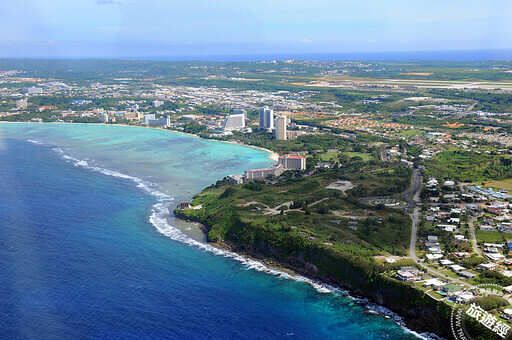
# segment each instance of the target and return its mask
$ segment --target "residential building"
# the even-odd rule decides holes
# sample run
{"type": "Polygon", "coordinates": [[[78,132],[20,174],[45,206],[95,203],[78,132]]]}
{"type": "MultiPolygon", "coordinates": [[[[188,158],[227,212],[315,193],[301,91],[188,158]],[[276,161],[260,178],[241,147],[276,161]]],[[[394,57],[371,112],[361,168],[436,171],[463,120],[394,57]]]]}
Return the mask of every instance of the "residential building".
{"type": "Polygon", "coordinates": [[[286,131],[287,139],[294,139],[298,137],[306,134],[306,132],[305,131],[294,130],[290,131],[286,131]]]}
{"type": "Polygon", "coordinates": [[[285,170],[305,170],[306,168],[306,159],[304,156],[284,155],[285,156],[280,156],[277,163],[283,165],[285,170]]]}
{"type": "Polygon", "coordinates": [[[163,105],[164,103],[164,101],[160,100],[156,100],[154,101],[153,101],[152,105],[155,107],[159,107],[163,105]]]}
{"type": "Polygon", "coordinates": [[[418,280],[419,278],[418,276],[408,271],[398,270],[397,273],[397,278],[403,281],[409,282],[418,280]]]}
{"type": "Polygon", "coordinates": [[[286,140],[287,138],[287,117],[283,115],[279,115],[275,120],[275,138],[278,140],[286,140]]]}
{"type": "Polygon", "coordinates": [[[100,119],[101,123],[108,123],[109,121],[109,115],[107,113],[104,113],[100,114],[100,119]]]}
{"type": "Polygon", "coordinates": [[[189,201],[187,200],[183,201],[180,201],[179,208],[180,209],[184,210],[189,209],[193,208],[192,207],[189,201]]]}
{"type": "Polygon", "coordinates": [[[28,103],[26,99],[21,99],[16,101],[16,108],[19,109],[26,109],[28,105],[28,103]]]}
{"type": "Polygon", "coordinates": [[[259,127],[260,129],[264,129],[270,131],[275,128],[274,127],[274,115],[273,110],[266,106],[267,107],[259,108],[259,127]]]}

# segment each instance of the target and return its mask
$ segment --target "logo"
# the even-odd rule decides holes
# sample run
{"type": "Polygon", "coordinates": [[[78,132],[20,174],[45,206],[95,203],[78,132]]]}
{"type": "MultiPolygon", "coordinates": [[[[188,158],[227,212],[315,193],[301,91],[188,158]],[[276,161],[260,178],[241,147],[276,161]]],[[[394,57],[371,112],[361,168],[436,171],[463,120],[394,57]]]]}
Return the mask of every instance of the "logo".
{"type": "Polygon", "coordinates": [[[458,294],[454,294],[452,299],[457,304],[452,308],[451,317],[451,328],[453,335],[456,340],[472,340],[476,338],[508,339],[512,339],[511,326],[499,318],[496,313],[492,313],[483,309],[479,302],[482,302],[482,297],[486,298],[492,296],[498,299],[502,292],[503,287],[493,284],[483,284],[477,286],[476,291],[472,290],[479,296],[475,297],[469,292],[463,292],[458,294]]]}

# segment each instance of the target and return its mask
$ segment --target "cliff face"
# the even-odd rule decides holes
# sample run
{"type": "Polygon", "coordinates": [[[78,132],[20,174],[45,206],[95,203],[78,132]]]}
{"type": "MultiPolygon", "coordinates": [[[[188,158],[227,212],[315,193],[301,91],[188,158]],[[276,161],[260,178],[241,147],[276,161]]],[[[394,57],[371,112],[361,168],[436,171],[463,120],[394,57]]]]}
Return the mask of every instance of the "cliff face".
{"type": "Polygon", "coordinates": [[[349,258],[335,257],[319,249],[312,249],[313,253],[305,252],[292,252],[288,254],[263,242],[256,244],[246,244],[238,242],[228,241],[223,243],[229,245],[233,251],[263,259],[269,258],[299,273],[326,283],[349,290],[353,294],[366,298],[380,305],[387,307],[402,317],[406,323],[408,327],[418,332],[429,332],[448,339],[452,338],[450,323],[451,308],[443,302],[438,302],[422,292],[394,279],[387,278],[374,272],[369,272],[365,269],[358,266],[357,261],[353,262],[349,258]]]}
{"type": "Polygon", "coordinates": [[[253,225],[247,225],[233,215],[228,224],[208,223],[213,220],[207,216],[200,216],[177,210],[176,215],[183,218],[203,223],[207,227],[209,241],[224,247],[229,247],[232,251],[262,259],[270,259],[305,276],[348,290],[355,295],[363,297],[388,308],[402,317],[406,323],[408,327],[418,332],[429,332],[448,339],[453,338],[450,326],[450,319],[451,307],[444,303],[435,300],[421,291],[416,289],[405,283],[385,276],[382,272],[382,267],[365,259],[309,243],[301,243],[299,238],[292,237],[283,239],[277,235],[253,225]],[[223,237],[219,238],[220,233],[223,237]]]}

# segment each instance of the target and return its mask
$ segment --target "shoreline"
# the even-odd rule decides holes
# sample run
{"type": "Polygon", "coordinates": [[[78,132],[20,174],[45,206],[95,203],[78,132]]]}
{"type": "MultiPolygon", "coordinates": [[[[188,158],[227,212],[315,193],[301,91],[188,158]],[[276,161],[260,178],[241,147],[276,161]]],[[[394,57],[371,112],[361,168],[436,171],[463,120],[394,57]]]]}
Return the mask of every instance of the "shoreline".
{"type": "Polygon", "coordinates": [[[13,123],[50,124],[75,124],[88,125],[111,126],[118,126],[138,128],[146,128],[171,132],[182,134],[184,135],[201,139],[232,144],[235,145],[239,145],[252,148],[261,150],[269,153],[268,158],[278,163],[279,154],[275,152],[265,148],[256,146],[234,141],[220,140],[212,138],[207,138],[191,133],[169,129],[156,127],[137,125],[122,124],[89,123],[77,122],[79,123],[55,122],[32,122],[10,121],[4,121],[0,120],[0,123],[13,123]]]}

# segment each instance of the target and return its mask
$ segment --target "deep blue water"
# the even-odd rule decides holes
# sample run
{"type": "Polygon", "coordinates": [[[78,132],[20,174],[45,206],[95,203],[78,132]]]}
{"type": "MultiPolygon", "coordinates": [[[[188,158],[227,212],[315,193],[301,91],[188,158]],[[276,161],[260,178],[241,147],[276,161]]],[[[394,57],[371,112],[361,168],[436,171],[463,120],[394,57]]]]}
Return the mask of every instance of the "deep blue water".
{"type": "Polygon", "coordinates": [[[320,294],[310,285],[280,278],[252,270],[239,262],[169,239],[147,221],[156,198],[139,188],[130,180],[108,176],[67,162],[50,146],[32,144],[20,139],[4,138],[0,143],[0,337],[5,339],[26,338],[61,339],[92,338],[125,338],[224,339],[247,338],[267,339],[274,338],[315,339],[319,338],[362,339],[409,339],[416,338],[390,320],[378,315],[368,315],[347,296],[332,294],[320,294]]]}

